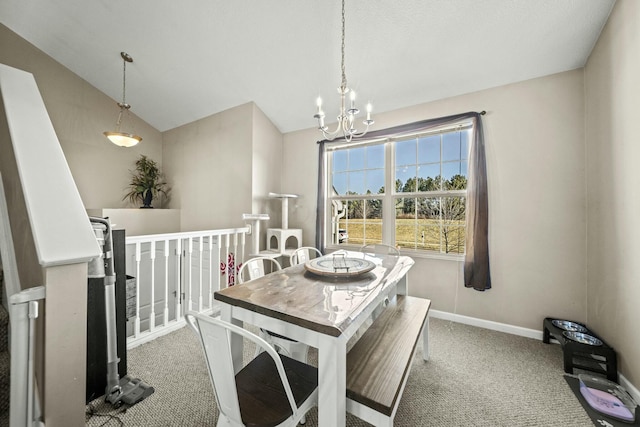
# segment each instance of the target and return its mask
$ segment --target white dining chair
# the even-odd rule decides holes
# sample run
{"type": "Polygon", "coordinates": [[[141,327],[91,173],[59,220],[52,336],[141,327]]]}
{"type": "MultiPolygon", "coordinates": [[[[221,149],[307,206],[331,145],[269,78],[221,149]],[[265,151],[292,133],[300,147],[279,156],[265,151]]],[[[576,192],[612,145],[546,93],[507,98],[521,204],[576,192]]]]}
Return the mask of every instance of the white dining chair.
{"type": "MultiPolygon", "coordinates": [[[[262,328],[259,328],[261,338],[268,342],[280,352],[290,357],[305,363],[307,362],[309,348],[307,345],[278,334],[272,332],[262,328]]],[[[238,280],[239,284],[264,276],[266,271],[265,265],[270,265],[271,272],[281,270],[281,264],[274,259],[269,257],[256,257],[248,260],[242,265],[238,272],[238,280]],[[247,273],[248,279],[243,276],[247,273]]],[[[256,348],[257,353],[261,351],[261,348],[256,348]]]]}
{"type": "Polygon", "coordinates": [[[227,322],[191,311],[185,315],[186,321],[199,338],[204,354],[219,411],[218,427],[263,426],[294,427],[305,418],[305,414],[318,403],[318,372],[316,368],[285,356],[278,354],[270,344],[258,336],[242,328],[227,322]],[[231,351],[230,337],[235,334],[254,343],[263,350],[235,375],[231,351]]]}
{"type": "Polygon", "coordinates": [[[266,271],[265,266],[269,266],[271,272],[281,270],[282,267],[278,261],[269,257],[256,257],[250,259],[243,263],[243,264],[238,271],[237,275],[238,283],[243,283],[248,280],[252,280],[264,276],[266,271]],[[245,280],[245,273],[249,277],[245,280]]]}
{"type": "Polygon", "coordinates": [[[322,256],[322,254],[319,250],[314,247],[300,247],[293,252],[290,256],[290,265],[304,264],[311,259],[322,256]]]}

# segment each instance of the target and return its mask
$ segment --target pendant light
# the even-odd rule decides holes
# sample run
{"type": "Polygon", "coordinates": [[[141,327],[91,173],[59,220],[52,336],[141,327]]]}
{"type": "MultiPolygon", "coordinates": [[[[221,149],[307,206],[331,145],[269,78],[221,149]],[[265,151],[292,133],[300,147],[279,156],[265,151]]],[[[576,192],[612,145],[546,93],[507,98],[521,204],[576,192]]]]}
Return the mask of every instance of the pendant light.
{"type": "Polygon", "coordinates": [[[120,109],[116,125],[115,131],[106,131],[102,133],[115,145],[123,147],[132,147],[138,144],[143,139],[139,136],[131,133],[121,131],[121,126],[124,116],[127,115],[131,106],[126,103],[126,66],[127,62],[132,63],[133,59],[130,55],[125,52],[121,52],[121,56],[123,60],[123,87],[122,102],[117,103],[120,109]]]}

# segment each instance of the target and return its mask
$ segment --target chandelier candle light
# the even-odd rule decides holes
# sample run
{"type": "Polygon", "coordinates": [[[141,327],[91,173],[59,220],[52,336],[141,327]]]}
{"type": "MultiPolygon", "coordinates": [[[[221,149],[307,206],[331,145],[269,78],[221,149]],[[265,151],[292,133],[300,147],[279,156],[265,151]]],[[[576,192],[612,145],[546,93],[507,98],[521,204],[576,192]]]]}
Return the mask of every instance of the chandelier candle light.
{"type": "Polygon", "coordinates": [[[366,107],[367,116],[363,122],[366,126],[365,130],[359,133],[355,126],[355,116],[359,114],[359,110],[355,105],[355,92],[347,87],[347,82],[345,68],[345,0],[342,0],[342,28],[341,51],[341,84],[338,90],[340,97],[340,113],[337,118],[337,128],[333,131],[328,131],[328,127],[324,123],[325,114],[322,109],[322,100],[319,96],[317,99],[317,111],[314,116],[318,121],[318,129],[322,132],[325,139],[330,141],[334,140],[341,132],[345,141],[349,142],[355,137],[357,138],[365,135],[374,122],[371,118],[371,113],[372,107],[369,102],[366,107]],[[346,110],[346,95],[350,93],[350,108],[346,110]]]}
{"type": "Polygon", "coordinates": [[[139,143],[142,139],[140,136],[130,133],[121,131],[121,124],[123,119],[123,115],[128,112],[131,106],[125,102],[126,88],[126,63],[129,62],[129,63],[133,62],[133,58],[125,52],[121,52],[121,56],[123,60],[123,89],[122,102],[116,103],[120,108],[115,131],[106,131],[102,133],[114,144],[123,147],[132,147],[139,143]]]}

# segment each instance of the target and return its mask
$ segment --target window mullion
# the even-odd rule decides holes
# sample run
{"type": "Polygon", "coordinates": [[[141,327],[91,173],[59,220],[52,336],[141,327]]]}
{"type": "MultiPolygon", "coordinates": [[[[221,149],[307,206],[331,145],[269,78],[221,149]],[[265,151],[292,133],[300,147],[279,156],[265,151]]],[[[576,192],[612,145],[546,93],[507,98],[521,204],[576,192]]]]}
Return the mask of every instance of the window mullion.
{"type": "Polygon", "coordinates": [[[395,189],[395,155],[392,143],[385,143],[385,194],[383,198],[383,218],[382,237],[383,243],[392,244],[395,242],[395,201],[394,197],[395,189]]]}

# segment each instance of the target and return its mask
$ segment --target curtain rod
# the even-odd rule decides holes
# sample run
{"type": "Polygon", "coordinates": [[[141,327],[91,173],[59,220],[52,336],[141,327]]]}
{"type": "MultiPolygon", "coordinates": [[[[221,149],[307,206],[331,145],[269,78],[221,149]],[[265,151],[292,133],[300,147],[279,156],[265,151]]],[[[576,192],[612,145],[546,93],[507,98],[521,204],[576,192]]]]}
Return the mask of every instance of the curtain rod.
{"type": "MultiPolygon", "coordinates": [[[[430,119],[423,120],[406,124],[394,126],[393,127],[369,132],[369,138],[363,138],[365,139],[374,140],[387,138],[397,136],[401,134],[422,128],[424,129],[423,125],[430,124],[437,126],[440,124],[445,124],[471,117],[475,115],[481,116],[486,115],[486,109],[479,112],[470,112],[430,119]]],[[[317,144],[323,144],[331,142],[344,142],[343,138],[339,138],[334,141],[324,140],[318,140],[317,144]]]]}

